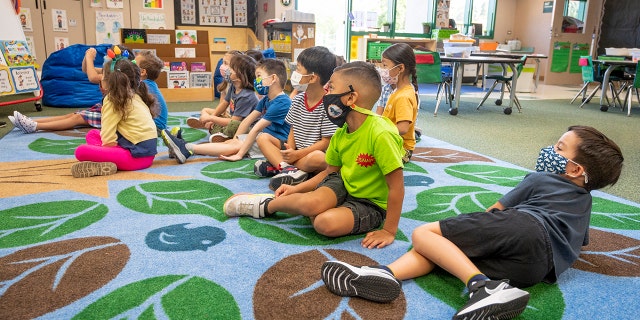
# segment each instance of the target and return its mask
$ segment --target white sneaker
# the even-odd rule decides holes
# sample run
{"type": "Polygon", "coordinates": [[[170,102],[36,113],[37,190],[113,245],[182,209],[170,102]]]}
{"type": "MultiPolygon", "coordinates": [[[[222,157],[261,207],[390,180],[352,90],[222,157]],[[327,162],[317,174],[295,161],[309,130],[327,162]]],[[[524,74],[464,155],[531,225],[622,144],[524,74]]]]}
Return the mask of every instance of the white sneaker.
{"type": "Polygon", "coordinates": [[[390,302],[396,299],[401,293],[401,282],[385,269],[365,266],[360,267],[356,267],[340,261],[327,261],[322,265],[321,272],[321,276],[324,283],[328,290],[337,295],[347,297],[358,297],[377,302],[390,302]]]}
{"type": "Polygon", "coordinates": [[[194,117],[188,117],[186,121],[188,126],[195,129],[205,129],[205,123],[199,120],[201,119],[194,117]]]}
{"type": "Polygon", "coordinates": [[[232,196],[226,200],[223,207],[223,211],[227,217],[249,216],[256,218],[264,218],[267,214],[266,209],[268,202],[274,198],[274,194],[257,194],[241,193],[232,196]]]}
{"type": "Polygon", "coordinates": [[[218,143],[226,141],[230,139],[229,137],[222,133],[214,133],[210,135],[209,140],[210,143],[218,143]]]}
{"type": "Polygon", "coordinates": [[[8,117],[10,121],[13,125],[14,127],[18,129],[24,133],[28,133],[20,126],[20,123],[16,120],[14,116],[8,116],[8,117]]]}
{"type": "Polygon", "coordinates": [[[469,301],[453,316],[453,320],[479,319],[511,319],[516,317],[524,311],[527,305],[529,298],[529,293],[520,289],[510,286],[507,280],[496,281],[494,280],[481,280],[472,284],[470,288],[469,301]]]}
{"type": "Polygon", "coordinates": [[[26,116],[25,116],[17,111],[14,111],[14,114],[15,120],[20,126],[25,133],[33,133],[37,131],[37,122],[34,121],[26,116]]]}

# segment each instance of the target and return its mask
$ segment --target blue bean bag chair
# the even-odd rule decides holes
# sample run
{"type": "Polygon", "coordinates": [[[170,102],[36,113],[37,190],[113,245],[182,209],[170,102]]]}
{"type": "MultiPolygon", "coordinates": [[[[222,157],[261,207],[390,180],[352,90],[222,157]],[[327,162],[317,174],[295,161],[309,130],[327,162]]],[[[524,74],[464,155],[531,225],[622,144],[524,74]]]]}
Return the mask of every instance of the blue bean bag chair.
{"type": "Polygon", "coordinates": [[[96,45],[89,45],[75,44],[51,54],[45,61],[42,67],[41,84],[43,91],[42,103],[46,106],[53,107],[84,108],[90,107],[97,103],[101,102],[102,96],[98,85],[90,82],[89,81],[86,74],[82,71],[82,63],[86,50],[92,47],[96,49],[97,53],[94,63],[96,67],[101,69],[107,50],[112,46],[108,44],[96,45]]]}

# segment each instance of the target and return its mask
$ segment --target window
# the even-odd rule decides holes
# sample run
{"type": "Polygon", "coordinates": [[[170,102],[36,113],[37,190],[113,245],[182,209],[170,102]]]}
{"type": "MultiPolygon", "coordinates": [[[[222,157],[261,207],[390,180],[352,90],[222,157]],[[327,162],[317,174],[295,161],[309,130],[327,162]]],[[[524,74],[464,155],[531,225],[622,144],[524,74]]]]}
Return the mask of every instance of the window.
{"type": "Polygon", "coordinates": [[[493,37],[493,29],[495,20],[496,0],[444,0],[445,1],[439,0],[439,5],[441,1],[445,5],[450,1],[449,8],[449,19],[453,19],[455,22],[455,28],[459,30],[461,33],[470,34],[474,34],[477,36],[491,38],[493,37]]]}
{"type": "Polygon", "coordinates": [[[587,0],[565,0],[562,29],[566,33],[582,33],[584,28],[585,13],[587,5],[587,0]]]}

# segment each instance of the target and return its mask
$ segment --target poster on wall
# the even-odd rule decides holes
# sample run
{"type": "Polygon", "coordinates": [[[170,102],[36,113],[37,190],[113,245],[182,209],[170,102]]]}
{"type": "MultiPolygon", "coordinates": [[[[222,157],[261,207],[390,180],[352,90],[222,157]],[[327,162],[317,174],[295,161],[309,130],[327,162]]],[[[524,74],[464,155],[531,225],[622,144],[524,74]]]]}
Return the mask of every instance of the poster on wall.
{"type": "Polygon", "coordinates": [[[29,8],[20,8],[19,18],[23,31],[33,32],[31,13],[29,8]]]}
{"type": "Polygon", "coordinates": [[[139,28],[144,29],[166,29],[166,19],[164,13],[157,13],[139,12],[139,28]]]}
{"type": "Polygon", "coordinates": [[[247,1],[248,0],[234,0],[233,24],[237,26],[247,26],[248,24],[247,1]]]}
{"type": "Polygon", "coordinates": [[[107,8],[112,9],[120,9],[124,8],[124,5],[123,0],[106,0],[107,6],[107,8]]]}
{"type": "Polygon", "coordinates": [[[180,18],[182,24],[196,24],[196,17],[195,0],[181,0],[180,6],[181,14],[181,20],[180,18]]]}
{"type": "Polygon", "coordinates": [[[58,9],[52,9],[51,14],[52,12],[53,24],[53,31],[60,32],[68,32],[67,18],[66,14],[66,10],[58,9]]]}
{"type": "Polygon", "coordinates": [[[199,24],[202,25],[228,26],[232,26],[233,22],[232,17],[231,5],[231,0],[212,0],[210,1],[200,0],[199,13],[199,24]]]}
{"type": "Polygon", "coordinates": [[[118,44],[120,40],[120,30],[124,23],[123,12],[101,11],[96,11],[96,42],[99,43],[118,44]]]}
{"type": "Polygon", "coordinates": [[[163,1],[161,0],[144,0],[143,3],[143,8],[146,9],[163,9],[163,1]]]}
{"type": "Polygon", "coordinates": [[[36,55],[35,45],[34,40],[32,36],[25,36],[25,40],[29,51],[30,52],[32,57],[35,60],[37,58],[36,55]]]}
{"type": "Polygon", "coordinates": [[[69,45],[69,38],[65,37],[54,37],[54,43],[56,51],[61,50],[68,47],[69,45]]]}
{"type": "Polygon", "coordinates": [[[436,27],[440,29],[449,28],[449,16],[450,0],[439,0],[438,3],[436,13],[436,27]]]}
{"type": "Polygon", "coordinates": [[[91,0],[90,3],[90,7],[95,8],[102,8],[102,0],[91,0]]]}

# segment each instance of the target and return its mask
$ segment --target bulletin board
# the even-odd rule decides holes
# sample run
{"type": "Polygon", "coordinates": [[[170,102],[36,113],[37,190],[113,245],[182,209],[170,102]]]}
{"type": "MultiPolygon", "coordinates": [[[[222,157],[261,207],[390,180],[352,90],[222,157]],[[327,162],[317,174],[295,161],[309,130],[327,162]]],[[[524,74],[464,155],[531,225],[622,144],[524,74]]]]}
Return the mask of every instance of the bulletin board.
{"type": "Polygon", "coordinates": [[[255,31],[257,15],[257,0],[174,0],[175,26],[209,26],[232,27],[247,27],[251,28],[255,31]]]}
{"type": "Polygon", "coordinates": [[[0,0],[0,30],[2,30],[0,37],[0,96],[39,91],[40,86],[32,56],[28,47],[24,33],[15,9],[15,3],[10,0],[0,0]]]}

